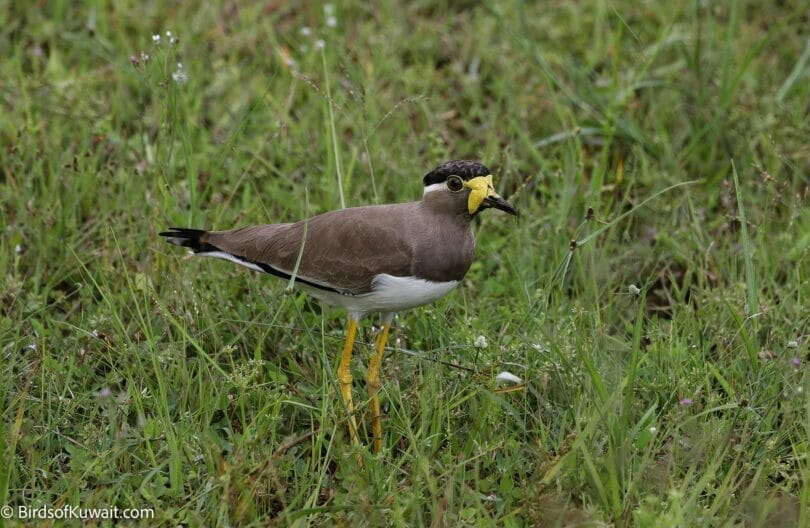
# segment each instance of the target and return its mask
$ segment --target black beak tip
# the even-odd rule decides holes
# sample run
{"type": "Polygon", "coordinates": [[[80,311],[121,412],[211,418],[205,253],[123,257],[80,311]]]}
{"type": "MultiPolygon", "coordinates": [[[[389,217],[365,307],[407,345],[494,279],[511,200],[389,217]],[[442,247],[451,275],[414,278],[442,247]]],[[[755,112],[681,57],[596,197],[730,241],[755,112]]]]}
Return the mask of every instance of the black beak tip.
{"type": "Polygon", "coordinates": [[[519,217],[519,212],[516,207],[509,202],[508,202],[504,200],[504,203],[505,207],[503,210],[508,213],[514,216],[519,217]]]}
{"type": "Polygon", "coordinates": [[[517,209],[510,203],[502,198],[498,197],[490,197],[485,200],[488,206],[498,209],[514,216],[519,217],[519,213],[517,209]]]}

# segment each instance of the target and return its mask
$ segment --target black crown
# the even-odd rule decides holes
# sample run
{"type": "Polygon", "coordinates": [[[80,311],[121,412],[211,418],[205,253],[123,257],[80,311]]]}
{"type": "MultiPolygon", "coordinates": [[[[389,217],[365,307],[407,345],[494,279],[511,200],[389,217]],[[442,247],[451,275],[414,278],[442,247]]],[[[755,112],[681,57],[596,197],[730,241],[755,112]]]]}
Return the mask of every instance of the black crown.
{"type": "Polygon", "coordinates": [[[437,183],[442,183],[451,175],[456,175],[465,180],[468,180],[478,176],[485,176],[490,174],[490,170],[482,164],[474,161],[466,160],[457,160],[447,162],[438,166],[425,175],[423,181],[425,186],[437,183]]]}

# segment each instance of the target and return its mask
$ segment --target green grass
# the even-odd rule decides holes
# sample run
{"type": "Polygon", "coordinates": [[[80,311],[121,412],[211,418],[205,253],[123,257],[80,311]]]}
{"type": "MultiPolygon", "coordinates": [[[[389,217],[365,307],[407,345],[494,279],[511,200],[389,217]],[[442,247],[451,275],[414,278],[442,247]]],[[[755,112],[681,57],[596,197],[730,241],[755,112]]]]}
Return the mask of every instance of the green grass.
{"type": "Polygon", "coordinates": [[[216,2],[172,8],[156,2],[74,2],[0,3],[0,209],[0,396],[0,505],[153,508],[159,525],[632,526],[810,526],[808,343],[810,339],[810,246],[807,10],[798,3],[743,2],[405,3],[372,7],[360,2],[335,2],[336,27],[328,27],[322,6],[286,7],[287,2],[216,2]],[[374,333],[366,321],[353,362],[364,446],[352,447],[334,379],[345,316],[286,289],[286,283],[214,260],[186,260],[156,235],[169,225],[215,228],[294,220],[340,207],[419,199],[424,172],[452,158],[478,158],[494,169],[497,189],[522,210],[518,220],[490,212],[477,220],[478,256],[462,287],[436,304],[399,314],[383,366],[384,454],[371,454],[368,408],[362,381],[374,333]],[[494,376],[505,369],[526,380],[524,391],[499,393],[494,376]],[[170,30],[181,39],[174,47],[153,45],[151,35],[170,30]],[[180,61],[189,78],[185,85],[172,80],[180,61]],[[487,337],[486,349],[472,346],[479,335],[487,337]],[[131,63],[143,50],[151,59],[131,63]]]}

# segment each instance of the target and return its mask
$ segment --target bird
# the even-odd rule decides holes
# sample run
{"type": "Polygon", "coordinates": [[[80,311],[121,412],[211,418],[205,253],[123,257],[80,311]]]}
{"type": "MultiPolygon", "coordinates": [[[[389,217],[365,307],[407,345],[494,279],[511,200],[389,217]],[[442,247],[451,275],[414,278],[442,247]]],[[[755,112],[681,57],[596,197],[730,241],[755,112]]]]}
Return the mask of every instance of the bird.
{"type": "Polygon", "coordinates": [[[474,260],[475,238],[472,228],[473,219],[485,209],[494,208],[518,217],[518,210],[495,191],[490,170],[479,161],[455,160],[438,165],[423,177],[423,194],[419,201],[338,209],[295,222],[262,225],[219,231],[174,227],[159,233],[168,243],[187,248],[194,255],[224,259],[256,271],[292,281],[295,287],[324,303],[345,309],[348,316],[346,337],[337,371],[340,393],[348,415],[349,434],[353,443],[359,445],[351,388],[353,380],[350,366],[358,324],[368,314],[380,314],[382,328],[376,337],[366,376],[371,414],[374,453],[380,453],[383,443],[381,413],[378,395],[381,388],[380,369],[393,317],[398,312],[431,303],[447,295],[460,283],[474,260]]]}

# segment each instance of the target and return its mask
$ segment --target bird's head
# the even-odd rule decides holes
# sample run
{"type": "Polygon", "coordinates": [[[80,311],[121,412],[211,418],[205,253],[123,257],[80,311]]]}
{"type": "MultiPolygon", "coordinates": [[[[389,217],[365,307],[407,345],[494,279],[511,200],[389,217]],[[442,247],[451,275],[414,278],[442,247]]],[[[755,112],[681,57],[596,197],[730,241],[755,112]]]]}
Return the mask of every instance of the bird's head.
{"type": "Polygon", "coordinates": [[[490,171],[487,167],[478,162],[466,160],[457,160],[444,163],[431,170],[423,179],[425,196],[432,192],[450,193],[446,196],[452,196],[465,207],[469,215],[474,216],[485,208],[495,208],[517,216],[517,209],[495,192],[490,171]]]}

